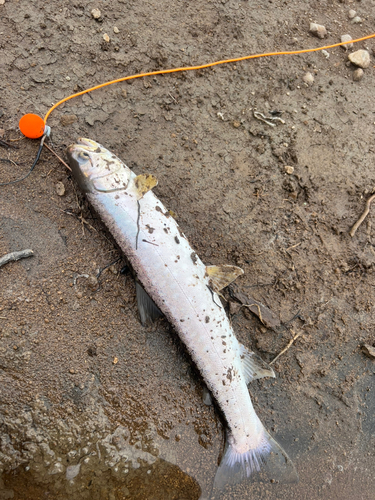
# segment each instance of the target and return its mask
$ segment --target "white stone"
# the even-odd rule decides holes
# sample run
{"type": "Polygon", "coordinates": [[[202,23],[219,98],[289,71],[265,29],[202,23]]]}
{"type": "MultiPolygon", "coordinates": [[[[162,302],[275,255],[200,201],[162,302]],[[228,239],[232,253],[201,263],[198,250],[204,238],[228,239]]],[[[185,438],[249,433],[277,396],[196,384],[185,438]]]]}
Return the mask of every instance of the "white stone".
{"type": "Polygon", "coordinates": [[[357,14],[355,10],[351,9],[350,11],[349,9],[348,15],[349,19],[353,19],[356,15],[357,14]]]}
{"type": "Polygon", "coordinates": [[[362,18],[361,18],[358,16],[357,16],[353,18],[352,22],[353,24],[357,24],[362,23],[362,18]]]}
{"type": "Polygon", "coordinates": [[[114,26],[113,30],[115,34],[118,34],[120,31],[118,27],[116,26],[114,26]]]}
{"type": "Polygon", "coordinates": [[[363,69],[359,68],[357,68],[353,73],[353,81],[360,81],[362,78],[364,74],[364,73],[363,69]]]}
{"type": "Polygon", "coordinates": [[[370,63],[370,56],[369,52],[363,49],[361,49],[348,55],[348,58],[351,63],[359,67],[364,69],[369,67],[370,63]]]}
{"type": "MultiPolygon", "coordinates": [[[[352,40],[352,39],[351,35],[347,34],[345,34],[341,36],[341,42],[348,42],[352,40]]],[[[348,43],[345,45],[340,46],[345,50],[346,50],[353,47],[353,43],[348,43]]]]}
{"type": "Polygon", "coordinates": [[[105,42],[109,42],[110,40],[110,38],[108,34],[106,33],[104,33],[103,36],[103,38],[105,42]]]}
{"type": "Polygon", "coordinates": [[[101,16],[101,12],[98,8],[94,8],[93,10],[92,8],[91,14],[94,19],[99,19],[101,16]]]}
{"type": "Polygon", "coordinates": [[[284,169],[286,173],[290,175],[294,173],[294,167],[292,166],[285,166],[284,169]]]}
{"type": "Polygon", "coordinates": [[[313,35],[318,37],[318,38],[322,39],[326,36],[327,32],[325,26],[314,23],[310,23],[310,27],[309,30],[313,35]]]}
{"type": "Polygon", "coordinates": [[[303,80],[306,84],[311,85],[312,85],[314,81],[314,77],[311,72],[308,72],[303,76],[303,80]]]}

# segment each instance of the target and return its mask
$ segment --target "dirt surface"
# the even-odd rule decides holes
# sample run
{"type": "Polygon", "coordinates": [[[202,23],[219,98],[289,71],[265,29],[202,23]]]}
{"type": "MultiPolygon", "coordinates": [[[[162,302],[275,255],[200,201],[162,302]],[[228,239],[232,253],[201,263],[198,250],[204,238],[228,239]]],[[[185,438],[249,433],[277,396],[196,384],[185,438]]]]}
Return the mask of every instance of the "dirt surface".
{"type": "MultiPolygon", "coordinates": [[[[282,323],[275,330],[265,328],[253,313],[233,307],[232,323],[238,339],[270,362],[300,332],[295,344],[274,363],[277,379],[256,381],[249,388],[260,419],[293,460],[300,477],[299,485],[248,484],[216,494],[214,498],[263,500],[373,499],[375,483],[374,361],[361,350],[361,344],[375,345],[373,302],[375,254],[371,212],[352,239],[348,234],[375,185],[374,40],[351,49],[367,48],[372,60],[361,81],[353,82],[354,66],[347,64],[347,52],[340,47],[321,53],[263,59],[204,70],[142,79],[112,86],[73,100],[57,109],[50,117],[54,149],[63,157],[66,147],[81,135],[96,140],[122,158],[137,173],[153,173],[160,182],[154,193],[170,208],[201,259],[208,264],[235,264],[246,271],[237,281],[238,289],[267,305],[282,323]],[[272,127],[254,118],[254,109],[267,115],[278,110],[284,122],[272,127]],[[303,82],[307,71],[314,76],[313,84],[303,82]]],[[[0,187],[0,255],[30,247],[35,256],[0,268],[0,499],[196,499],[209,492],[224,442],[224,421],[217,409],[202,404],[203,382],[178,338],[165,319],[148,328],[141,327],[136,309],[134,280],[115,242],[87,203],[63,165],[46,149],[32,174],[21,183],[0,187]]],[[[26,111],[44,115],[52,104],[72,93],[115,78],[141,72],[202,63],[259,52],[308,48],[338,42],[346,32],[355,38],[374,32],[375,4],[372,0],[355,1],[147,1],[49,2],[1,0],[0,5],[0,135],[18,149],[0,147],[0,183],[16,179],[28,171],[36,155],[39,142],[21,138],[17,122],[26,111]],[[311,21],[327,26],[328,34],[322,41],[308,33],[311,21]],[[356,9],[362,23],[349,20],[349,9],[356,9]],[[94,7],[102,12],[97,20],[90,14],[94,7]]]]}

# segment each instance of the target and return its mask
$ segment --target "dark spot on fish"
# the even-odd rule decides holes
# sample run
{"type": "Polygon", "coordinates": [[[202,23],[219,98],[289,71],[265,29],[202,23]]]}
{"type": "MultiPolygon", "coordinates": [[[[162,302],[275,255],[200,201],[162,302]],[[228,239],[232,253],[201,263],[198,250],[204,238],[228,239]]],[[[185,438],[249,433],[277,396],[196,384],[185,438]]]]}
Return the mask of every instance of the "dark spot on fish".
{"type": "Polygon", "coordinates": [[[224,341],[222,341],[222,345],[226,345],[226,342],[224,341]]]}
{"type": "Polygon", "coordinates": [[[117,195],[116,194],[115,199],[119,199],[119,195],[117,195]]]}
{"type": "Polygon", "coordinates": [[[147,228],[149,233],[152,234],[155,229],[155,228],[150,227],[150,225],[148,224],[146,224],[146,228],[147,228]]]}
{"type": "Polygon", "coordinates": [[[222,336],[220,337],[222,338],[226,338],[226,336],[224,335],[222,336]]]}
{"type": "Polygon", "coordinates": [[[240,359],[244,359],[246,357],[244,355],[240,355],[240,359]]]}
{"type": "Polygon", "coordinates": [[[224,355],[226,353],[226,349],[224,349],[223,351],[224,355]]]}
{"type": "Polygon", "coordinates": [[[160,246],[158,244],[148,241],[144,239],[142,239],[143,242],[148,243],[155,246],[160,246]]]}
{"type": "Polygon", "coordinates": [[[180,322],[184,322],[185,320],[184,319],[180,319],[180,322]]]}
{"type": "Polygon", "coordinates": [[[210,316],[206,316],[205,318],[205,322],[208,323],[209,323],[210,318],[208,317],[210,316]]]}
{"type": "Polygon", "coordinates": [[[225,387],[226,384],[224,380],[222,380],[222,383],[225,387]]]}
{"type": "Polygon", "coordinates": [[[196,253],[194,252],[192,252],[190,256],[191,258],[191,259],[195,265],[196,265],[196,264],[198,257],[196,253]]]}
{"type": "Polygon", "coordinates": [[[158,206],[156,206],[155,209],[156,211],[161,212],[162,212],[162,209],[158,206]]]}
{"type": "Polygon", "coordinates": [[[101,150],[99,146],[94,152],[97,153],[101,153],[101,150]]]}
{"type": "Polygon", "coordinates": [[[167,228],[163,228],[164,231],[167,235],[169,231],[169,229],[167,228]]]}
{"type": "Polygon", "coordinates": [[[232,381],[233,377],[232,372],[233,369],[232,368],[228,368],[228,370],[226,376],[228,380],[232,381]]]}
{"type": "Polygon", "coordinates": [[[174,237],[176,243],[179,244],[180,242],[179,238],[176,236],[175,235],[175,239],[174,237]]]}
{"type": "Polygon", "coordinates": [[[180,257],[181,256],[177,255],[177,259],[180,260],[180,257]]]}

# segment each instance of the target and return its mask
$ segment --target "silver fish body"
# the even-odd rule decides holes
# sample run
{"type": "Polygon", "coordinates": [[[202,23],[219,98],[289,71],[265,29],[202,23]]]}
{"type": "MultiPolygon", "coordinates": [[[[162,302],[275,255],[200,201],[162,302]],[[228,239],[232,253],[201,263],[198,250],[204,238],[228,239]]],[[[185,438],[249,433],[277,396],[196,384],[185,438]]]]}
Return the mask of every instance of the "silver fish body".
{"type": "Polygon", "coordinates": [[[156,184],[151,176],[136,176],[121,160],[97,143],[88,139],[79,139],[77,143],[68,148],[68,156],[74,175],[92,205],[105,223],[128,258],[145,290],[176,330],[199,369],[208,387],[223,411],[229,428],[227,448],[215,478],[215,485],[220,488],[229,483],[237,483],[268,467],[272,475],[293,480],[295,475],[294,467],[285,453],[265,430],[254,410],[247,386],[250,380],[266,376],[274,376],[273,370],[238,342],[219,299],[213,289],[210,269],[204,265],[191,247],[175,220],[149,188],[156,184]],[[269,457],[277,454],[276,465],[272,465],[269,457]]]}

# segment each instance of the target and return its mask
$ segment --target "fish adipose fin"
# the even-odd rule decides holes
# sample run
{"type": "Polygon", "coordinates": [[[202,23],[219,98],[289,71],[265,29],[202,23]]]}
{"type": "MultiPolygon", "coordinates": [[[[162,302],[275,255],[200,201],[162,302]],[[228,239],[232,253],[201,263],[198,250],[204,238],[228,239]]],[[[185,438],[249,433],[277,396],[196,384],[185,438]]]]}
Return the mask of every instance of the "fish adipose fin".
{"type": "Polygon", "coordinates": [[[254,380],[266,377],[270,377],[275,378],[275,374],[273,369],[264,361],[256,354],[248,349],[242,344],[240,344],[240,357],[242,361],[243,373],[245,377],[246,384],[248,384],[253,380],[254,380]]]}
{"type": "Polygon", "coordinates": [[[141,174],[134,178],[133,182],[134,182],[135,189],[137,196],[137,200],[138,200],[142,199],[145,194],[149,191],[153,189],[158,183],[158,180],[151,174],[141,174]]]}
{"type": "Polygon", "coordinates": [[[142,325],[146,325],[148,323],[153,322],[160,317],[164,316],[161,311],[149,296],[138,281],[136,281],[136,287],[137,303],[141,321],[142,325]]]}
{"type": "Polygon", "coordinates": [[[213,266],[206,266],[206,273],[209,278],[210,285],[214,292],[218,292],[230,284],[240,275],[244,273],[242,269],[236,266],[229,265],[213,266]]]}
{"type": "Polygon", "coordinates": [[[234,446],[228,440],[222,460],[215,476],[213,488],[221,490],[227,485],[233,485],[248,481],[253,482],[260,481],[288,483],[293,483],[298,482],[298,475],[292,462],[286,453],[282,448],[270,435],[263,427],[263,437],[257,448],[251,449],[244,453],[240,453],[236,452],[234,446]]]}

